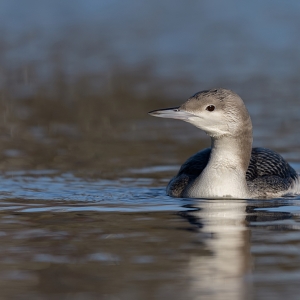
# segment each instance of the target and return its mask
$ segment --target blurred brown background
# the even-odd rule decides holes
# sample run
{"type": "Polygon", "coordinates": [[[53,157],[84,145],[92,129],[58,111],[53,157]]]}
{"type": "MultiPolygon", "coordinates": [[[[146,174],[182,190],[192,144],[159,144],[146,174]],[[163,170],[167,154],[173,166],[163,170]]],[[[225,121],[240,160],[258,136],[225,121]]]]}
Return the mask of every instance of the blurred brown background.
{"type": "Polygon", "coordinates": [[[274,148],[284,153],[292,160],[299,160],[299,124],[300,42],[298,37],[300,4],[296,0],[285,3],[270,1],[255,1],[244,3],[237,1],[200,1],[174,2],[170,0],[160,1],[58,1],[11,1],[5,0],[0,2],[0,139],[1,170],[22,169],[56,169],[87,173],[110,178],[126,174],[128,169],[165,164],[180,164],[186,157],[209,143],[205,135],[189,125],[174,121],[153,119],[147,115],[147,111],[161,107],[177,105],[199,90],[220,86],[232,89],[239,93],[246,102],[254,121],[256,144],[274,148]]]}

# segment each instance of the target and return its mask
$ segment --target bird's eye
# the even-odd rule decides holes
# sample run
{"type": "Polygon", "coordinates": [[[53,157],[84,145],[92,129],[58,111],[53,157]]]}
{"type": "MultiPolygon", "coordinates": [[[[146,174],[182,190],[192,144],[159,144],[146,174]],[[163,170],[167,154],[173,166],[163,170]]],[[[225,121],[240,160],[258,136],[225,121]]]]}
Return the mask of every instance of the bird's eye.
{"type": "Polygon", "coordinates": [[[214,105],[210,105],[206,107],[206,111],[207,110],[211,112],[214,111],[215,107],[214,105]]]}

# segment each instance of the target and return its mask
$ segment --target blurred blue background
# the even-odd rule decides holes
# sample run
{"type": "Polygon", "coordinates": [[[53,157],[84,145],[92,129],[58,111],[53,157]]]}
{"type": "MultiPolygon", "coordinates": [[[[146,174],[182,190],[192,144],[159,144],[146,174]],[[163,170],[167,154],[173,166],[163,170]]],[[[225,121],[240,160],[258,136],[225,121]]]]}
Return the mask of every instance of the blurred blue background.
{"type": "MultiPolygon", "coordinates": [[[[154,80],[162,80],[168,93],[173,94],[167,87],[179,79],[183,88],[175,84],[176,93],[186,93],[185,84],[195,89],[225,81],[244,81],[253,78],[267,78],[272,82],[291,79],[298,80],[300,62],[299,53],[300,45],[298,34],[300,24],[299,17],[300,5],[298,1],[240,1],[234,0],[226,1],[133,1],[97,1],[93,0],[81,1],[39,1],[29,0],[25,2],[3,0],[0,4],[1,58],[2,84],[8,82],[7,73],[13,82],[18,80],[19,92],[24,95],[36,93],[37,85],[54,76],[53,72],[59,67],[69,83],[82,75],[101,76],[95,84],[99,87],[107,89],[112,76],[121,71],[143,77],[144,73],[151,74],[154,80]],[[33,86],[25,88],[26,83],[33,86]]],[[[146,81],[139,88],[145,91],[151,87],[151,82],[146,81]]]]}

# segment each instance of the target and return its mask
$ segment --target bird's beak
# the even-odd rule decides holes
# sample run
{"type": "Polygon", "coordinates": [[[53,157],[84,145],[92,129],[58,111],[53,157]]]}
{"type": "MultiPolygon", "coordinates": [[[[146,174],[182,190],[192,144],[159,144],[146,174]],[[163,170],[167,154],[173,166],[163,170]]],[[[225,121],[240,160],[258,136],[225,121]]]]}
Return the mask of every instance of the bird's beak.
{"type": "Polygon", "coordinates": [[[193,116],[194,116],[193,114],[184,110],[180,109],[180,107],[172,107],[174,108],[169,108],[156,110],[150,111],[148,114],[152,116],[164,118],[169,118],[182,120],[186,121],[193,116]]]}

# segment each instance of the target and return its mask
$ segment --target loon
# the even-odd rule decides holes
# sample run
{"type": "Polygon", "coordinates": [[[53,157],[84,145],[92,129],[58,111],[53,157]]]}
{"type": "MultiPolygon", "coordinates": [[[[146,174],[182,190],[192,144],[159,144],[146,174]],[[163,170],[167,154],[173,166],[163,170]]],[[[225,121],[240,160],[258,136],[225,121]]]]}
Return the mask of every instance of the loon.
{"type": "Polygon", "coordinates": [[[252,124],[250,116],[243,101],[237,94],[230,90],[221,88],[198,92],[179,107],[155,110],[148,113],[152,116],[183,120],[201,129],[211,137],[211,147],[200,151],[189,158],[181,167],[178,173],[169,183],[167,187],[167,195],[174,197],[205,198],[236,198],[240,199],[255,198],[269,198],[300,194],[300,183],[299,176],[293,168],[278,154],[270,149],[262,148],[252,148],[252,124]]]}

